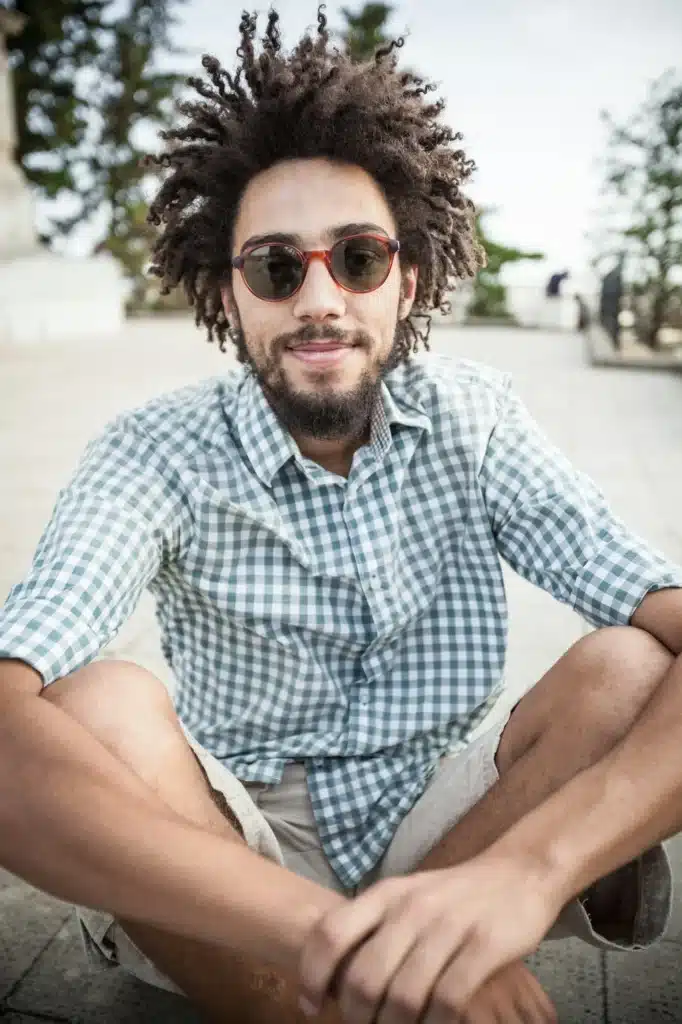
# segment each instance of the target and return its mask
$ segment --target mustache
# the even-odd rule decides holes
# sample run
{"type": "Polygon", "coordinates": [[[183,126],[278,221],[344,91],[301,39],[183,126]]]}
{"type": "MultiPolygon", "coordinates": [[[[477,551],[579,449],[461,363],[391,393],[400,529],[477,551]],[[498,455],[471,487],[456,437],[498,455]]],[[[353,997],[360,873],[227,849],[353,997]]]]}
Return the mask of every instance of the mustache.
{"type": "Polygon", "coordinates": [[[348,333],[333,325],[324,326],[319,324],[310,323],[305,325],[298,331],[277,336],[273,343],[273,349],[281,353],[285,348],[292,348],[312,342],[330,340],[349,346],[361,346],[369,348],[372,344],[371,336],[362,331],[348,333]]]}

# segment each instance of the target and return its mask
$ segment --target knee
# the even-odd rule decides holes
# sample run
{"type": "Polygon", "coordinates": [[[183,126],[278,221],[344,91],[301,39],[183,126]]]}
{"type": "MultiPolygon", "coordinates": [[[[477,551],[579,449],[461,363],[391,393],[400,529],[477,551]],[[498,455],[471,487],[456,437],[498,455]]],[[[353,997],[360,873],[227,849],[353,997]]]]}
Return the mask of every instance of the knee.
{"type": "Polygon", "coordinates": [[[171,724],[177,725],[177,719],[169,693],[162,681],[145,669],[131,662],[115,660],[98,660],[52,684],[43,691],[42,697],[59,707],[97,737],[109,748],[115,750],[141,731],[149,738],[171,724]]]}
{"type": "Polygon", "coordinates": [[[674,657],[668,649],[646,631],[630,626],[601,628],[578,641],[567,654],[570,681],[565,694],[566,699],[576,713],[581,713],[591,721],[603,722],[607,728],[611,723],[617,732],[622,732],[622,722],[638,715],[673,663],[674,657]]]}

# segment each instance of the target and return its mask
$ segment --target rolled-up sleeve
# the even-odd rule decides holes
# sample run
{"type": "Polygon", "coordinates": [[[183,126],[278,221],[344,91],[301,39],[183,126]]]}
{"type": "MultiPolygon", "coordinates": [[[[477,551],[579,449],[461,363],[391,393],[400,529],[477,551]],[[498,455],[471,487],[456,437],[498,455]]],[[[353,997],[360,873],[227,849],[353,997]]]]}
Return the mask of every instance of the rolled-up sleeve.
{"type": "Polygon", "coordinates": [[[508,378],[499,404],[498,417],[482,461],[480,479],[485,502],[499,552],[516,572],[571,607],[595,627],[627,624],[647,593],[670,587],[682,587],[682,568],[633,532],[612,512],[600,490],[589,477],[574,468],[566,457],[544,435],[520,399],[513,392],[508,378]]]}
{"type": "Polygon", "coordinates": [[[88,445],[70,483],[60,492],[50,520],[40,540],[27,576],[12,589],[0,614],[0,657],[24,660],[40,673],[46,685],[88,663],[111,641],[134,610],[141,595],[180,542],[182,531],[182,502],[174,476],[154,441],[139,429],[118,421],[88,445]]]}

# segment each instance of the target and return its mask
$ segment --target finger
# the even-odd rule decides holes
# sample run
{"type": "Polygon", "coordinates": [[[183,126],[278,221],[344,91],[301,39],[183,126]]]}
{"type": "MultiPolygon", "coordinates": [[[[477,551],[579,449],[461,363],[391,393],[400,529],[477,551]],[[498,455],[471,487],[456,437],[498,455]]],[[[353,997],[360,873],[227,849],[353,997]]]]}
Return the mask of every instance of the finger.
{"type": "Polygon", "coordinates": [[[470,1003],[458,1019],[463,1024],[505,1024],[526,1024],[526,1020],[521,1011],[515,997],[516,993],[511,991],[502,984],[493,979],[482,987],[474,996],[470,1003]]]}
{"type": "Polygon", "coordinates": [[[503,968],[515,961],[516,957],[499,948],[489,936],[482,936],[480,932],[470,931],[444,971],[432,995],[432,999],[437,1003],[444,1002],[445,1010],[463,1012],[481,987],[503,968]]]}
{"type": "MultiPolygon", "coordinates": [[[[346,967],[342,966],[338,982],[338,1003],[343,1019],[358,1024],[371,1024],[375,1021],[394,977],[412,948],[423,939],[410,920],[393,915],[385,918],[380,927],[359,947],[346,967]]],[[[417,1016],[400,1017],[408,1021],[417,1020],[417,1016]]]]}
{"type": "Polygon", "coordinates": [[[557,1024],[558,1016],[553,1003],[536,978],[530,973],[522,980],[522,990],[519,996],[519,1004],[522,1010],[524,1024],[557,1024]]]}
{"type": "MultiPolygon", "coordinates": [[[[431,1019],[427,1016],[433,991],[464,937],[457,929],[450,918],[441,921],[431,921],[428,925],[428,931],[422,932],[395,972],[386,990],[383,1003],[376,1024],[411,1024],[418,1021],[431,1024],[431,1019]]],[[[453,1024],[453,1006],[449,1006],[444,1021],[453,1024]]]]}
{"type": "MultiPolygon", "coordinates": [[[[529,999],[525,994],[517,994],[510,1011],[511,1015],[509,1019],[520,1024],[545,1024],[546,1020],[546,1016],[533,999],[529,999]]],[[[505,1023],[507,1018],[504,1016],[505,1023]]]]}
{"type": "Polygon", "coordinates": [[[386,911],[386,886],[380,883],[354,899],[336,908],[322,917],[306,939],[299,964],[299,977],[302,998],[318,1010],[328,994],[336,972],[357,946],[378,928],[386,911]]]}
{"type": "MultiPolygon", "coordinates": [[[[515,1016],[506,1016],[499,1007],[489,1000],[484,998],[479,1001],[475,998],[467,1010],[456,1018],[457,1024],[519,1024],[519,1019],[515,1016]]],[[[440,1024],[444,1022],[446,1018],[440,1017],[440,1024]]]]}
{"type": "Polygon", "coordinates": [[[514,976],[515,1001],[521,1013],[524,1024],[550,1024],[556,1020],[556,1013],[553,1004],[535,976],[527,968],[514,976]]]}

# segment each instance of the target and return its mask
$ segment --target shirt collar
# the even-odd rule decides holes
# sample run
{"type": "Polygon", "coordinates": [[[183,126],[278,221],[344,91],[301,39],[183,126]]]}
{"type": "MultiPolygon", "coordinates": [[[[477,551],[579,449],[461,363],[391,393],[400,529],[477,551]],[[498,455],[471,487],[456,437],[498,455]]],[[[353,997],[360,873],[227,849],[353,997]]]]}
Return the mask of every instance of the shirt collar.
{"type": "MultiPolygon", "coordinates": [[[[297,445],[291,435],[283,426],[270,405],[256,377],[252,372],[247,372],[237,402],[236,429],[243,448],[256,474],[265,486],[271,486],[274,477],[287,461],[299,454],[297,445]]],[[[381,458],[392,445],[391,425],[395,424],[413,428],[432,430],[431,421],[420,402],[404,395],[393,394],[385,379],[381,384],[379,399],[375,404],[370,431],[370,444],[377,458],[381,458]]]]}
{"type": "Polygon", "coordinates": [[[430,433],[432,429],[432,423],[423,406],[415,397],[406,397],[390,378],[381,382],[380,401],[376,404],[372,422],[370,442],[376,449],[377,455],[382,456],[390,448],[392,441],[390,427],[394,424],[410,428],[423,429],[430,433]]]}
{"type": "Polygon", "coordinates": [[[263,484],[269,487],[275,475],[289,459],[295,456],[298,449],[291,435],[282,425],[268,401],[254,373],[247,372],[240,394],[236,412],[236,427],[243,448],[255,472],[263,484]]]}

